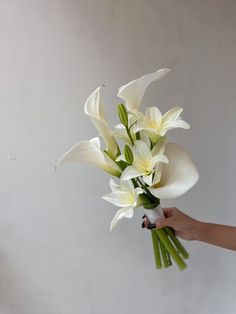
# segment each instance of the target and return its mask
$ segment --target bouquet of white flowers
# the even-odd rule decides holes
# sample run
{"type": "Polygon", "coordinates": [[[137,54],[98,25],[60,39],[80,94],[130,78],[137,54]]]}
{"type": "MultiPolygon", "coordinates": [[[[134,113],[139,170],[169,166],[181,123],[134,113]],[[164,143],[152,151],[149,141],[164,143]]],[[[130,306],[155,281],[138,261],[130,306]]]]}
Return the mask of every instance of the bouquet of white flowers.
{"type": "MultiPolygon", "coordinates": [[[[141,104],[145,91],[152,82],[160,79],[168,73],[169,69],[164,68],[136,79],[118,89],[118,97],[124,101],[118,105],[118,115],[120,122],[112,131],[109,126],[103,108],[100,95],[102,86],[98,87],[88,98],[84,107],[84,111],[91,119],[105,143],[105,149],[101,148],[99,137],[79,142],[75,145],[59,159],[57,166],[70,162],[83,162],[100,168],[117,178],[117,180],[110,179],[110,187],[112,192],[103,196],[105,200],[120,208],[111,221],[110,230],[112,230],[122,218],[131,218],[135,209],[142,205],[150,222],[153,223],[159,218],[164,216],[160,204],[160,200],[178,197],[188,191],[197,181],[199,176],[196,167],[187,152],[180,146],[174,143],[167,143],[166,132],[174,128],[188,129],[190,125],[181,119],[182,108],[176,107],[170,110],[163,115],[156,106],[148,107],[144,114],[138,110],[141,104]],[[117,145],[119,140],[125,143],[121,146],[117,145]]],[[[166,227],[151,230],[155,259],[157,268],[170,267],[173,259],[181,270],[186,269],[185,260],[189,255],[171,228],[166,227]]]]}

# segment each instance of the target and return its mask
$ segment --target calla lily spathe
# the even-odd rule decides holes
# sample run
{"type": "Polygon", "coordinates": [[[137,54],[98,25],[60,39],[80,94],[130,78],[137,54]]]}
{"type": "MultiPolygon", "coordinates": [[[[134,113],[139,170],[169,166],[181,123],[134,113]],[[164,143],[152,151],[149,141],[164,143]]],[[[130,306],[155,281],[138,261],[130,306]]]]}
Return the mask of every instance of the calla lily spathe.
{"type": "Polygon", "coordinates": [[[145,113],[133,128],[133,132],[143,131],[141,130],[147,131],[149,135],[152,139],[155,142],[159,135],[160,136],[164,136],[168,130],[170,130],[174,128],[178,128],[189,129],[190,125],[186,122],[181,119],[180,114],[181,114],[183,110],[184,109],[180,107],[176,107],[166,112],[163,117],[162,114],[159,109],[155,106],[153,106],[146,109],[145,113]]]}
{"type": "Polygon", "coordinates": [[[112,192],[103,196],[102,198],[107,201],[115,205],[123,208],[119,209],[113,218],[111,222],[110,229],[111,232],[113,229],[117,224],[119,220],[125,217],[125,218],[129,218],[133,217],[133,209],[141,205],[140,201],[139,203],[138,195],[143,193],[143,190],[140,188],[134,188],[133,184],[130,180],[124,181],[120,180],[120,184],[116,184],[112,178],[110,180],[110,185],[112,192]]]}
{"type": "Polygon", "coordinates": [[[133,163],[132,165],[127,167],[123,172],[121,177],[123,180],[127,180],[138,177],[142,176],[144,182],[148,185],[152,185],[152,180],[155,168],[160,163],[168,163],[168,159],[166,157],[163,153],[163,152],[158,153],[157,154],[155,146],[150,152],[150,149],[147,144],[143,141],[141,140],[137,140],[132,148],[133,158],[133,163]]]}
{"type": "Polygon", "coordinates": [[[185,193],[195,185],[199,178],[198,171],[191,158],[184,148],[174,143],[166,143],[165,154],[169,161],[168,165],[162,164],[160,170],[157,166],[153,181],[153,186],[149,188],[150,192],[156,197],[162,199],[169,199],[177,197],[182,195],[185,193]]]}
{"type": "Polygon", "coordinates": [[[106,149],[109,154],[114,160],[117,155],[118,151],[118,146],[115,139],[113,135],[113,133],[109,126],[106,118],[101,100],[100,92],[102,87],[103,86],[100,86],[90,95],[86,101],[84,108],[84,112],[89,116],[97,129],[100,133],[106,145],[106,149]]]}
{"type": "Polygon", "coordinates": [[[75,145],[58,160],[57,167],[64,163],[80,162],[95,166],[105,171],[114,176],[120,177],[121,171],[118,165],[105,153],[101,150],[100,145],[100,141],[98,137],[96,137],[88,141],[87,140],[79,142],[75,145]]]}
{"type": "Polygon", "coordinates": [[[134,113],[140,106],[142,102],[143,97],[146,91],[146,90],[151,83],[164,77],[170,70],[168,68],[164,68],[155,72],[144,75],[141,77],[132,81],[127,84],[122,86],[118,89],[118,93],[117,96],[123,100],[125,101],[125,103],[127,110],[134,113]]]}

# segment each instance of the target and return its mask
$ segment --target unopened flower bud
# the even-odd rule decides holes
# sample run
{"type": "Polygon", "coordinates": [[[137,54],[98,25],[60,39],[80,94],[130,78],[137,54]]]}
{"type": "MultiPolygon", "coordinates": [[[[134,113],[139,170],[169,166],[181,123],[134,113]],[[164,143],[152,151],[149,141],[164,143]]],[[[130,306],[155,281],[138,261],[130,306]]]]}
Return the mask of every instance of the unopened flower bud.
{"type": "Polygon", "coordinates": [[[133,159],[133,154],[131,148],[127,145],[125,145],[124,150],[124,155],[126,160],[129,165],[132,165],[133,161],[134,157],[133,159]]]}
{"type": "Polygon", "coordinates": [[[118,115],[121,123],[126,127],[128,127],[128,114],[125,106],[123,105],[125,104],[120,103],[122,104],[118,104],[118,115]]]}

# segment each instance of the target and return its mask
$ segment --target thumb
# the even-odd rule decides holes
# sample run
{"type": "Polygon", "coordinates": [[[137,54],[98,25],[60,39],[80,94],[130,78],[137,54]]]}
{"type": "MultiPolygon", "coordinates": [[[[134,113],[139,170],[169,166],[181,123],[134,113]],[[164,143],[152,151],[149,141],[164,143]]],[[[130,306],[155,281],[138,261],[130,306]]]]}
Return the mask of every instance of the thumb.
{"type": "Polygon", "coordinates": [[[172,217],[170,217],[168,218],[159,219],[156,221],[156,225],[157,229],[159,229],[167,226],[172,227],[173,227],[173,221],[172,217]]]}

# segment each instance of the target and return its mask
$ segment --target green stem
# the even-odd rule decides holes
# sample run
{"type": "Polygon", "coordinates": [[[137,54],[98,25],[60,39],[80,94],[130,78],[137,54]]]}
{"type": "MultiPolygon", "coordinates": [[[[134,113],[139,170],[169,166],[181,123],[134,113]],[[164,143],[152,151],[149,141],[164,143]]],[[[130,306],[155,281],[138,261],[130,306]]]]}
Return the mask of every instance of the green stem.
{"type": "Polygon", "coordinates": [[[143,184],[139,178],[138,176],[136,179],[138,183],[139,183],[141,187],[145,189],[145,186],[144,188],[143,184]]]}
{"type": "Polygon", "coordinates": [[[162,242],[165,246],[165,247],[170,254],[173,259],[176,263],[180,270],[184,270],[187,266],[183,259],[182,258],[178,253],[172,243],[169,239],[166,233],[163,229],[155,229],[156,232],[162,242]]]}
{"type": "Polygon", "coordinates": [[[187,259],[189,258],[189,254],[186,250],[182,244],[176,236],[173,230],[169,227],[165,227],[164,229],[166,232],[170,237],[172,241],[176,247],[177,249],[183,257],[183,258],[187,259]]]}
{"type": "Polygon", "coordinates": [[[147,185],[141,181],[139,177],[136,178],[137,181],[146,193],[147,195],[151,200],[152,201],[153,201],[156,206],[159,204],[160,200],[156,198],[156,197],[152,195],[148,189],[147,185]]]}
{"type": "Polygon", "coordinates": [[[172,264],[171,257],[168,251],[165,249],[166,255],[166,257],[168,261],[169,266],[173,265],[172,264]]]}
{"type": "Polygon", "coordinates": [[[163,245],[162,241],[160,241],[160,248],[162,256],[162,260],[165,268],[168,268],[169,266],[169,265],[166,254],[166,250],[164,244],[163,245]]]}
{"type": "Polygon", "coordinates": [[[151,230],[152,241],[153,245],[155,259],[156,267],[157,269],[161,269],[162,267],[161,257],[160,252],[160,246],[159,248],[160,241],[155,231],[153,230],[151,230]]]}
{"type": "Polygon", "coordinates": [[[130,130],[126,125],[126,130],[131,142],[132,146],[134,145],[134,141],[131,135],[130,130]]]}

